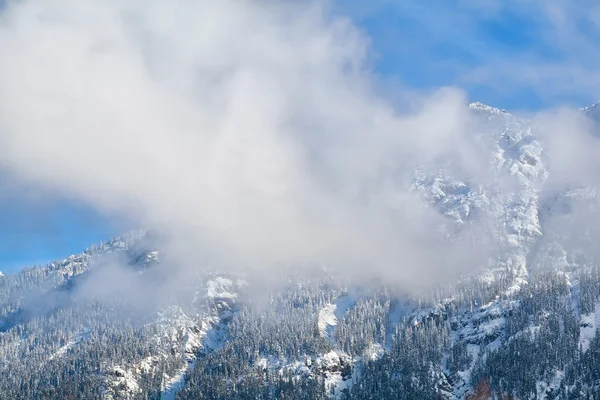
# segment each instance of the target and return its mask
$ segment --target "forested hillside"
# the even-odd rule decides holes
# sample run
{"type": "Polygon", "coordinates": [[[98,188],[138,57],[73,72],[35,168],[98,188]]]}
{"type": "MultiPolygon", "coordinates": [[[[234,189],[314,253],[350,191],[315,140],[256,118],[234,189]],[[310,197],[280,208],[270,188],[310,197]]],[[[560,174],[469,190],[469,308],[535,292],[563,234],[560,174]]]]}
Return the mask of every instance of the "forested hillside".
{"type": "Polygon", "coordinates": [[[211,267],[195,267],[176,287],[157,284],[166,281],[173,270],[154,233],[142,231],[118,237],[65,259],[0,277],[0,391],[2,399],[477,399],[481,398],[548,399],[600,398],[600,271],[597,261],[597,228],[593,223],[598,203],[596,188],[581,186],[546,192],[539,189],[549,178],[544,151],[535,136],[535,125],[506,113],[477,103],[469,107],[486,124],[479,137],[481,147],[491,154],[493,172],[505,181],[476,182],[461,179],[447,170],[417,169],[407,190],[417,193],[448,222],[443,231],[451,239],[477,224],[484,240],[496,249],[485,265],[415,291],[396,284],[359,282],[339,269],[324,268],[285,270],[275,286],[265,282],[262,276],[242,275],[211,267]]]}

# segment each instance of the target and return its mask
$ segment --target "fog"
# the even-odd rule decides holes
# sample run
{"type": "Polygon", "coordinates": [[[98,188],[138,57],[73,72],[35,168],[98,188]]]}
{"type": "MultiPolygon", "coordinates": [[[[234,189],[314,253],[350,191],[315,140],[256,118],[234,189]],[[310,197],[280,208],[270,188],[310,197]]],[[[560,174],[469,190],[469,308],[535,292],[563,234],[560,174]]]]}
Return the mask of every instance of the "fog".
{"type": "MultiPolygon", "coordinates": [[[[417,164],[434,169],[451,163],[455,177],[476,182],[488,182],[490,157],[482,153],[473,133],[481,131],[481,123],[468,111],[466,93],[452,86],[415,94],[413,100],[400,106],[384,93],[370,58],[368,37],[345,18],[332,14],[324,2],[216,1],[104,1],[28,0],[10,3],[0,15],[0,54],[7,55],[0,59],[0,167],[24,182],[87,203],[108,216],[125,214],[139,226],[157,229],[166,239],[162,246],[171,257],[174,274],[183,276],[207,266],[268,276],[305,265],[328,265],[358,279],[375,278],[409,288],[422,287],[484,266],[493,252],[481,238],[482,226],[466,226],[451,241],[444,233],[450,222],[427,204],[419,194],[408,189],[417,164]]],[[[552,133],[546,138],[557,155],[557,169],[564,172],[561,183],[595,163],[592,147],[574,133],[577,143],[552,133]],[[564,145],[585,148],[587,157],[574,163],[564,145]]],[[[584,132],[578,117],[553,117],[552,126],[584,132]]],[[[551,118],[540,114],[541,125],[551,118]]]]}

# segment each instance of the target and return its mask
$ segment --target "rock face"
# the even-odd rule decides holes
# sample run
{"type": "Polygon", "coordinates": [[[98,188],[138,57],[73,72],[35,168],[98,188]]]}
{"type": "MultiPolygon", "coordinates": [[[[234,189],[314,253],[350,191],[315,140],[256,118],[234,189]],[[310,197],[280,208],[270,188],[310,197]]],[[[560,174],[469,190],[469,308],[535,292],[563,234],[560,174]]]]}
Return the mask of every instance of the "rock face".
{"type": "Polygon", "coordinates": [[[490,387],[488,380],[483,380],[474,388],[473,393],[466,397],[467,400],[488,400],[494,397],[490,387]]]}

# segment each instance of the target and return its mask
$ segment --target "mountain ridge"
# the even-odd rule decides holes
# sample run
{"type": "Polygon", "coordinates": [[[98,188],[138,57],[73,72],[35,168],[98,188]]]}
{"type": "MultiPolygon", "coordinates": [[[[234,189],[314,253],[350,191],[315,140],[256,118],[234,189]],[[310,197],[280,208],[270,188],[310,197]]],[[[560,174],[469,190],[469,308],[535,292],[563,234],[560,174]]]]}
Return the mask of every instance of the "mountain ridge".
{"type": "Polygon", "coordinates": [[[447,235],[459,235],[475,225],[496,251],[483,268],[416,296],[384,285],[364,287],[326,269],[307,276],[290,277],[281,287],[263,289],[256,278],[200,269],[179,283],[174,296],[158,292],[163,286],[153,286],[163,275],[152,275],[166,266],[156,242],[146,240],[146,231],[135,231],[43,267],[23,270],[0,279],[0,377],[0,388],[9,398],[198,399],[274,399],[282,396],[293,399],[411,399],[463,399],[487,393],[498,398],[579,398],[600,393],[596,380],[600,348],[600,336],[596,334],[600,312],[600,272],[595,262],[595,231],[583,223],[596,213],[597,191],[591,187],[568,189],[548,196],[540,190],[549,175],[544,150],[531,123],[508,112],[478,103],[470,103],[469,108],[482,118],[481,130],[474,133],[488,160],[492,178],[479,181],[433,165],[418,169],[406,190],[414,191],[447,221],[447,235]],[[121,265],[109,280],[97,281],[116,261],[121,265]],[[151,294],[136,302],[136,284],[151,294]],[[128,285],[120,292],[118,281],[126,276],[128,285]],[[97,290],[98,282],[105,282],[107,293],[97,290]]]}

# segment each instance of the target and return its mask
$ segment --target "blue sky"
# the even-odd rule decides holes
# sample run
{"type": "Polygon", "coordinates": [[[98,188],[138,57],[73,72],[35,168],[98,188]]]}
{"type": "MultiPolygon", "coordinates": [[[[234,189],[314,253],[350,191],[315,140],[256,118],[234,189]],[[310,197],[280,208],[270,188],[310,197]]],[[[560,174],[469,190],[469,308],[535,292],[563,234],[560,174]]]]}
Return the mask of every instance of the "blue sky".
{"type": "Polygon", "coordinates": [[[63,200],[49,200],[41,207],[23,199],[18,195],[13,195],[1,204],[3,208],[0,214],[0,271],[9,272],[24,266],[43,265],[52,260],[64,258],[70,254],[79,252],[93,244],[105,239],[119,232],[102,215],[87,207],[71,202],[63,200]]]}
{"type": "MultiPolygon", "coordinates": [[[[463,88],[471,99],[506,109],[533,111],[561,105],[584,106],[599,98],[600,81],[595,71],[600,64],[599,35],[600,8],[592,1],[577,2],[577,7],[566,1],[550,0],[545,1],[525,0],[513,1],[467,0],[371,0],[341,0],[334,3],[335,13],[349,16],[370,38],[373,68],[379,79],[417,90],[431,90],[447,85],[463,88]]],[[[131,227],[126,223],[117,223],[83,204],[48,193],[42,194],[6,179],[0,181],[0,270],[8,273],[26,265],[39,264],[67,256],[131,227]]]]}
{"type": "Polygon", "coordinates": [[[459,87],[467,91],[469,98],[501,108],[532,111],[563,105],[582,106],[598,100],[599,81],[596,72],[600,54],[598,44],[600,40],[600,7],[596,2],[585,0],[574,2],[559,0],[433,0],[429,1],[397,0],[375,0],[368,2],[351,1],[338,3],[339,11],[346,13],[369,35],[376,60],[376,70],[383,75],[392,77],[411,87],[425,89],[449,85],[459,87]]]}
{"type": "Polygon", "coordinates": [[[110,219],[84,204],[49,193],[42,193],[34,187],[16,183],[6,178],[0,180],[1,193],[0,198],[0,271],[11,272],[24,266],[43,265],[50,261],[64,258],[70,254],[80,252],[92,244],[108,238],[128,228],[126,223],[115,223],[115,219],[110,219]]]}

